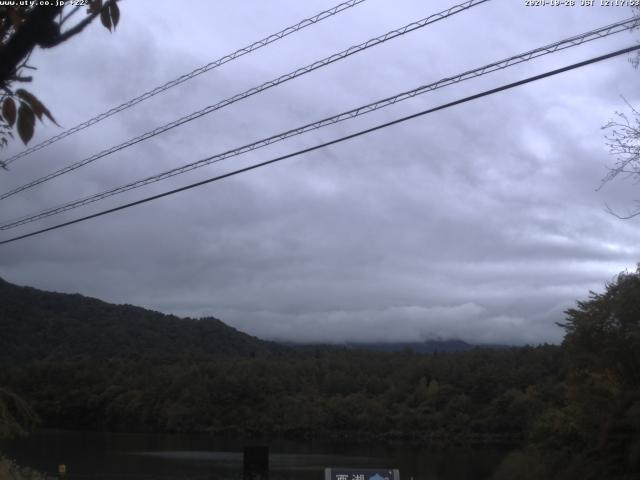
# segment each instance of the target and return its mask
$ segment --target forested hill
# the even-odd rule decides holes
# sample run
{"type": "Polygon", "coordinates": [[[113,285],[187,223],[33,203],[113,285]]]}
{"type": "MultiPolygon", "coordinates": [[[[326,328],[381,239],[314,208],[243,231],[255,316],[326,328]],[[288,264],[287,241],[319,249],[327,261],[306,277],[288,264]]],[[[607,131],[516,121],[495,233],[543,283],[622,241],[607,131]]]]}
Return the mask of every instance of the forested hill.
{"type": "Polygon", "coordinates": [[[298,346],[281,355],[250,355],[282,348],[240,333],[215,320],[184,320],[135,307],[111,305],[77,295],[61,295],[0,283],[0,360],[0,428],[3,414],[13,419],[17,398],[34,409],[43,427],[85,430],[184,432],[205,432],[243,437],[262,436],[320,437],[366,441],[409,439],[446,446],[455,443],[519,443],[522,449],[508,456],[493,479],[606,479],[635,480],[640,478],[640,265],[635,273],[623,272],[600,294],[594,293],[565,312],[565,336],[561,346],[472,349],[468,351],[419,353],[408,347],[399,352],[371,351],[361,346],[298,346]],[[7,362],[7,357],[38,358],[53,354],[67,356],[83,354],[82,358],[51,358],[43,361],[7,362]],[[109,355],[121,353],[140,355],[104,360],[86,353],[109,355]],[[179,355],[183,353],[242,353],[244,358],[221,355],[179,355]]]}
{"type": "Polygon", "coordinates": [[[273,343],[267,342],[238,331],[214,318],[196,320],[169,315],[129,305],[116,305],[80,295],[48,292],[29,287],[17,286],[0,279],[0,361],[27,361],[48,358],[69,358],[82,356],[107,357],[140,355],[149,356],[167,356],[187,354],[203,355],[232,355],[253,356],[279,352],[286,348],[273,343]]]}

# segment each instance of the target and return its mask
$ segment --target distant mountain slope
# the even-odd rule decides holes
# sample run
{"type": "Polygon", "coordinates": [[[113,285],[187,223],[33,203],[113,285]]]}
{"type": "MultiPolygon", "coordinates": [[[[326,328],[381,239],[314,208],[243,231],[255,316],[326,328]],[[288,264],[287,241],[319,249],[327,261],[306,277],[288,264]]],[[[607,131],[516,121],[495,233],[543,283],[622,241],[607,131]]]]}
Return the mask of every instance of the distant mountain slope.
{"type": "Polygon", "coordinates": [[[403,342],[381,343],[365,343],[353,342],[346,344],[347,348],[370,350],[371,351],[397,352],[410,350],[415,353],[454,352],[460,352],[469,351],[478,348],[500,349],[511,348],[509,345],[493,344],[471,344],[461,340],[449,339],[451,340],[427,340],[423,342],[403,342]]]}
{"type": "Polygon", "coordinates": [[[416,353],[451,352],[464,351],[468,351],[476,348],[476,346],[460,340],[428,340],[424,342],[404,342],[382,343],[368,343],[352,342],[345,345],[349,348],[377,351],[393,352],[397,352],[405,350],[410,350],[416,353]]]}
{"type": "Polygon", "coordinates": [[[29,287],[20,287],[0,279],[0,361],[23,361],[53,357],[64,358],[82,356],[106,357],[140,355],[158,355],[167,356],[187,353],[213,355],[260,355],[282,351],[285,347],[244,334],[214,318],[209,318],[198,320],[181,318],[129,305],[116,305],[80,295],[48,292],[29,287]]]}
{"type": "Polygon", "coordinates": [[[514,345],[498,344],[471,344],[461,340],[449,339],[451,340],[427,340],[423,342],[351,342],[330,344],[322,343],[315,344],[311,343],[281,342],[280,343],[293,349],[304,352],[311,352],[322,349],[329,351],[350,350],[361,350],[379,352],[400,352],[409,351],[419,354],[465,352],[477,349],[482,349],[501,350],[514,348],[514,345]]]}

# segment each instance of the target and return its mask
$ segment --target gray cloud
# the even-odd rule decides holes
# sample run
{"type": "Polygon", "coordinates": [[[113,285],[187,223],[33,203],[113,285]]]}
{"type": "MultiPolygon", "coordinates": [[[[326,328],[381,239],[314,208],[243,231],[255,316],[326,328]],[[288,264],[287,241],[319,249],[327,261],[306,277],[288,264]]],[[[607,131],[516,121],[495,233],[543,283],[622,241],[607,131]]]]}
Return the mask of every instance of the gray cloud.
{"type": "MultiPolygon", "coordinates": [[[[604,212],[604,202],[625,207],[637,193],[637,186],[620,182],[595,192],[609,159],[600,127],[624,104],[620,94],[638,102],[637,72],[621,58],[451,109],[269,167],[129,210],[3,247],[0,253],[0,275],[10,281],[58,291],[79,292],[119,303],[131,303],[182,315],[213,315],[245,331],[267,338],[305,341],[461,339],[474,342],[532,343],[561,340],[562,311],[640,259],[638,222],[621,222],[604,212]]],[[[104,189],[199,158],[629,16],[627,9],[585,8],[526,8],[519,2],[496,1],[243,101],[2,203],[2,218],[11,218],[104,189]]],[[[124,4],[121,24],[112,36],[98,24],[65,46],[33,56],[39,68],[33,88],[66,127],[332,4],[326,1],[280,2],[192,2],[188,11],[174,2],[124,4]]],[[[5,190],[312,61],[448,6],[448,2],[388,1],[372,0],[344,14],[200,77],[19,162],[0,181],[5,190]]],[[[320,131],[42,222],[45,226],[301,148],[485,89],[631,44],[637,36],[624,34],[444,89],[376,113],[320,131]]],[[[50,126],[41,126],[37,141],[60,131],[50,126]]],[[[28,232],[31,227],[4,234],[28,232]]]]}

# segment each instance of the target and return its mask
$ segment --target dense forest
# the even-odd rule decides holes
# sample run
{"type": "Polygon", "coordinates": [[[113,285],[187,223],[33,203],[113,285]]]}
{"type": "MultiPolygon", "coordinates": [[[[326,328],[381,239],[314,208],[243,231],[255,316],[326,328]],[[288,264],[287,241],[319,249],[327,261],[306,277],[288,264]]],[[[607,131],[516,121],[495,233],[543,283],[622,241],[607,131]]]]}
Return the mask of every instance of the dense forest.
{"type": "Polygon", "coordinates": [[[3,383],[30,400],[47,427],[79,428],[136,431],[212,432],[255,435],[262,433],[313,436],[345,436],[362,439],[372,436],[397,437],[446,441],[519,441],[530,420],[549,406],[561,406],[564,393],[557,374],[561,363],[561,353],[556,346],[503,351],[476,351],[459,354],[376,353],[361,351],[325,351],[320,349],[313,353],[291,354],[282,357],[213,359],[194,357],[53,361],[36,362],[7,369],[1,374],[3,383]]]}
{"type": "MultiPolygon", "coordinates": [[[[276,346],[233,331],[217,320],[213,323],[229,341],[223,356],[213,349],[208,352],[194,333],[195,350],[167,348],[165,352],[151,346],[138,352],[140,338],[130,338],[132,325],[148,326],[150,312],[132,307],[118,307],[77,296],[75,301],[92,306],[81,312],[73,311],[71,299],[58,298],[68,309],[64,315],[49,293],[18,290],[23,296],[34,292],[44,303],[31,299],[29,309],[40,314],[34,321],[50,329],[28,343],[32,349],[3,340],[4,346],[22,354],[10,362],[6,355],[0,367],[0,383],[4,393],[26,401],[44,427],[122,431],[205,432],[246,436],[272,434],[300,437],[339,437],[366,441],[375,438],[428,442],[435,447],[456,443],[477,444],[501,443],[518,447],[497,470],[495,479],[518,478],[582,479],[595,478],[636,478],[640,471],[640,270],[622,274],[600,294],[594,294],[567,312],[563,325],[566,333],[563,345],[510,348],[476,348],[468,351],[420,353],[407,349],[401,352],[370,351],[348,348],[276,346]],[[40,354],[33,344],[46,350],[46,336],[55,330],[56,322],[84,322],[90,325],[109,326],[110,335],[90,339],[93,351],[72,344],[85,338],[85,328],[66,330],[73,342],[57,337],[64,348],[52,347],[50,354],[40,354]],[[101,307],[111,314],[91,319],[87,312],[98,316],[101,307]],[[112,355],[119,337],[124,347],[112,355]],[[141,321],[131,312],[145,312],[141,321]],[[56,304],[56,315],[46,313],[56,304]],[[245,340],[236,345],[236,335],[245,340]],[[102,338],[109,348],[101,348],[102,338]]],[[[161,321],[159,332],[179,331],[173,322],[199,333],[197,321],[153,316],[161,321]]],[[[15,302],[9,299],[2,308],[3,329],[15,321],[32,322],[28,316],[16,317],[15,302]]],[[[176,343],[188,346],[187,333],[175,334],[176,343]]],[[[4,290],[21,289],[5,283],[4,290]]]]}

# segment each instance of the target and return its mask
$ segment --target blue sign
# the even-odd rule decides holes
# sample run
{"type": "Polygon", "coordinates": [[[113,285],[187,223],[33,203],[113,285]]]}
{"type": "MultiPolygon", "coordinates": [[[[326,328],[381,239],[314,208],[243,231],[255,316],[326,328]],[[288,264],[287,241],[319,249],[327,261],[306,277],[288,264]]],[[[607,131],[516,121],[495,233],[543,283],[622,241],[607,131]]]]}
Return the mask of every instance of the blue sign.
{"type": "Polygon", "coordinates": [[[399,470],[395,469],[359,469],[337,468],[325,468],[325,480],[400,480],[399,470]]]}

